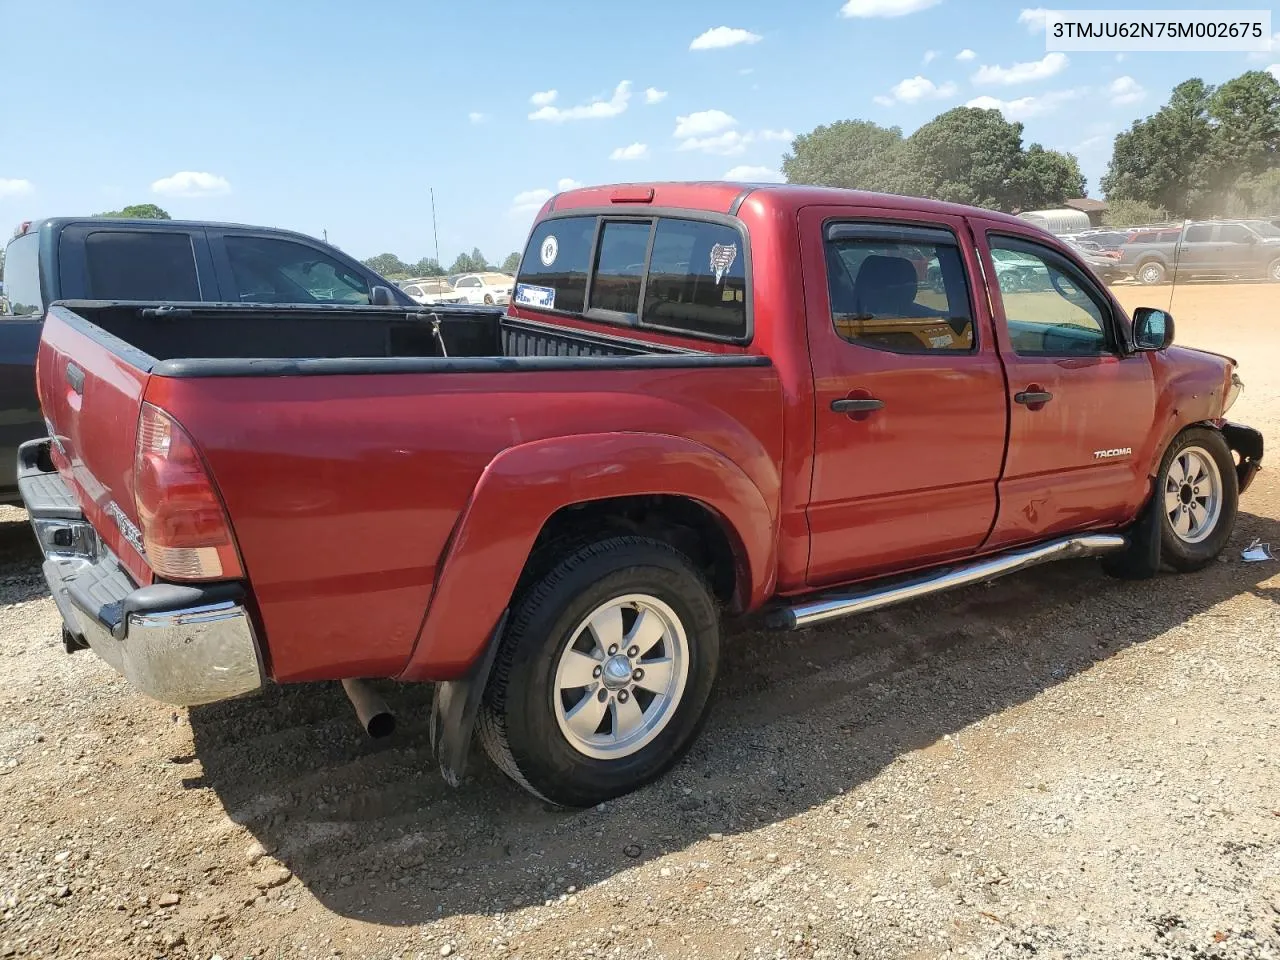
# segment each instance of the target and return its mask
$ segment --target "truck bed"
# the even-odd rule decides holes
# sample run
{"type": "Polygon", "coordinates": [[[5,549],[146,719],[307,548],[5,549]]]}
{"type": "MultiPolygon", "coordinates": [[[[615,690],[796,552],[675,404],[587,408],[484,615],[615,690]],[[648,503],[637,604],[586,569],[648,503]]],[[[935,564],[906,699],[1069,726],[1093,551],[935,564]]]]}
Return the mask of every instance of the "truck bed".
{"type": "MultiPolygon", "coordinates": [[[[65,301],[61,318],[86,334],[95,327],[116,339],[115,352],[124,351],[135,365],[163,375],[236,375],[280,370],[282,365],[255,363],[251,371],[238,363],[207,364],[200,361],[271,360],[465,359],[535,357],[630,357],[650,355],[700,355],[695,351],[635,341],[506,317],[501,308],[426,308],[408,313],[403,307],[330,307],[221,304],[150,304],[65,301]]],[[[290,365],[291,372],[304,372],[296,363],[290,365]]]]}

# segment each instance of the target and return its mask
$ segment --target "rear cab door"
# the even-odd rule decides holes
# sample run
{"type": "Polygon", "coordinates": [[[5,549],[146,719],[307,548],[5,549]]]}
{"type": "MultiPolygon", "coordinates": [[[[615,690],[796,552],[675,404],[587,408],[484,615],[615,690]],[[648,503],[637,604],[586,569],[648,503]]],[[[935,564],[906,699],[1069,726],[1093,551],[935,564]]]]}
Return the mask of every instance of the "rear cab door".
{"type": "Polygon", "coordinates": [[[938,562],[972,553],[984,543],[997,513],[996,487],[1004,454],[1008,419],[1004,378],[974,251],[962,218],[899,210],[825,205],[802,208],[799,219],[807,324],[815,393],[815,452],[808,517],[810,533],[809,585],[821,586],[938,562]]]}
{"type": "Polygon", "coordinates": [[[1062,246],[1040,232],[1011,223],[971,219],[988,282],[998,346],[1007,374],[1007,405],[1010,427],[1008,451],[999,490],[1000,511],[987,548],[999,548],[1073,531],[1113,527],[1133,518],[1145,495],[1156,398],[1150,355],[1125,350],[1127,317],[1094,276],[1068,256],[1062,246]],[[997,274],[994,258],[999,257],[1007,268],[997,274]],[[1021,264],[1021,270],[1008,270],[1009,263],[1021,264]]]}

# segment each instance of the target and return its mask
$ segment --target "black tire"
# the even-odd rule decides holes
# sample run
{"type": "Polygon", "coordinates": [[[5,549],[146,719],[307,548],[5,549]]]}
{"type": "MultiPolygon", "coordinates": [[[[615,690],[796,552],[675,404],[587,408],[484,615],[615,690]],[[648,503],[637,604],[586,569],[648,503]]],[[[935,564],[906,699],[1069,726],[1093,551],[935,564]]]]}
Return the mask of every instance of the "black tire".
{"type": "Polygon", "coordinates": [[[1191,572],[1202,569],[1214,561],[1225,547],[1233,531],[1238,507],[1238,481],[1235,461],[1223,436],[1219,431],[1204,427],[1191,427],[1181,432],[1171,444],[1162,460],[1155,487],[1155,504],[1160,520],[1162,561],[1179,572],[1191,572]],[[1169,484],[1169,473],[1176,459],[1189,448],[1198,448],[1210,456],[1218,471],[1221,483],[1221,502],[1218,516],[1209,535],[1197,543],[1189,543],[1175,531],[1165,499],[1169,484]]]}
{"type": "Polygon", "coordinates": [[[1269,265],[1267,269],[1266,278],[1273,282],[1280,282],[1280,258],[1276,258],[1269,265]]]}
{"type": "Polygon", "coordinates": [[[1164,265],[1158,261],[1147,261],[1139,264],[1135,270],[1134,277],[1141,283],[1145,285],[1155,285],[1165,282],[1167,271],[1164,265]]]}
{"type": "Polygon", "coordinates": [[[577,548],[524,590],[513,604],[476,725],[489,758],[508,776],[540,798],[561,806],[586,807],[632,791],[664,774],[692,744],[704,720],[718,665],[720,616],[708,582],[687,557],[665,543],[637,536],[620,536],[577,548]],[[554,706],[556,671],[563,652],[586,617],[609,600],[631,594],[647,594],[663,602],[676,614],[688,640],[688,673],[682,692],[660,733],[633,753],[618,759],[597,759],[579,751],[560,729],[554,706]]]}
{"type": "Polygon", "coordinates": [[[493,305],[494,301],[492,295],[485,294],[482,302],[486,305],[493,305]]]}

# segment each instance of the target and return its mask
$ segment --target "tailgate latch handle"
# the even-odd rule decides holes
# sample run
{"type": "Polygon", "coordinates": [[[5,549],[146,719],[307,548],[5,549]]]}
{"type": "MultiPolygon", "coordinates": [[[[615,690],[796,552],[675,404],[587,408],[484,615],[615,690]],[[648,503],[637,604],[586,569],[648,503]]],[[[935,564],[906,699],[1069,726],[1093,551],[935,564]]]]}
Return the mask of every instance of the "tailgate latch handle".
{"type": "Polygon", "coordinates": [[[68,383],[73,391],[79,395],[83,395],[85,379],[85,374],[82,368],[73,362],[68,362],[65,369],[66,377],[68,383]]]}

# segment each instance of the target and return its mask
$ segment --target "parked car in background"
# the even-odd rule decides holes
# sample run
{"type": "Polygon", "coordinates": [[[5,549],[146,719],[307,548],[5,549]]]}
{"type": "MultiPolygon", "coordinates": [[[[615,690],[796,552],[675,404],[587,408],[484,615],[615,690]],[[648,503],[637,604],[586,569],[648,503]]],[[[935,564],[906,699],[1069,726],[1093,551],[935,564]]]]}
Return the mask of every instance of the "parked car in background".
{"type": "Polygon", "coordinates": [[[1173,317],[1156,308],[1127,313],[1068,247],[1027,222],[987,210],[912,198],[802,186],[659,182],[561,192],[537,215],[509,309],[456,308],[431,318],[368,306],[196,305],[176,316],[162,305],[68,301],[50,308],[40,347],[39,391],[53,437],[23,447],[22,491],[48,560],[42,568],[64,621],[67,647],[89,645],[140,689],[165,702],[195,704],[255,693],[267,683],[340,679],[368,717],[363,677],[438,682],[429,730],[443,771],[456,784],[474,728],[498,767],[536,796],[573,807],[594,804],[656,779],[690,748],[712,698],[724,615],[768,610],[767,625],[790,631],[1063,558],[1104,555],[1107,572],[1134,579],[1210,566],[1230,539],[1239,501],[1264,455],[1262,434],[1225,419],[1240,390],[1234,359],[1172,345],[1173,317]],[[1047,284],[1029,293],[992,265],[997,251],[1047,284]],[[940,264],[941,293],[918,278],[916,255],[940,264]],[[477,315],[448,328],[444,313],[477,315]]]}
{"type": "Polygon", "coordinates": [[[468,302],[466,296],[453,288],[444,277],[429,277],[409,280],[401,282],[401,289],[418,304],[426,305],[455,304],[468,302]]]}
{"type": "Polygon", "coordinates": [[[454,283],[454,290],[465,297],[465,302],[471,304],[500,305],[509,303],[515,279],[505,274],[490,272],[463,274],[454,283]]]}
{"type": "Polygon", "coordinates": [[[1128,239],[1128,231],[1114,230],[1104,230],[1084,231],[1078,235],[1078,240],[1096,243],[1104,251],[1117,251],[1128,239]]]}
{"type": "Polygon", "coordinates": [[[122,218],[56,218],[24,224],[6,247],[5,284],[10,302],[0,329],[0,502],[19,501],[13,465],[19,444],[46,434],[35,391],[34,364],[43,318],[49,304],[62,299],[137,301],[213,301],[357,305],[377,302],[413,307],[415,302],[391,283],[336,248],[303,234],[277,229],[220,223],[122,218]]]}
{"type": "Polygon", "coordinates": [[[1088,240],[1068,241],[1070,246],[1078,252],[1080,256],[1103,282],[1109,283],[1127,276],[1127,272],[1120,264],[1120,256],[1119,251],[1104,251],[1098,243],[1088,240]]]}
{"type": "Polygon", "coordinates": [[[1121,266],[1143,284],[1156,284],[1172,279],[1184,280],[1199,278],[1263,278],[1280,282],[1280,229],[1259,221],[1201,221],[1188,223],[1176,230],[1160,230],[1159,239],[1152,241],[1146,238],[1132,240],[1121,248],[1121,266]]]}

